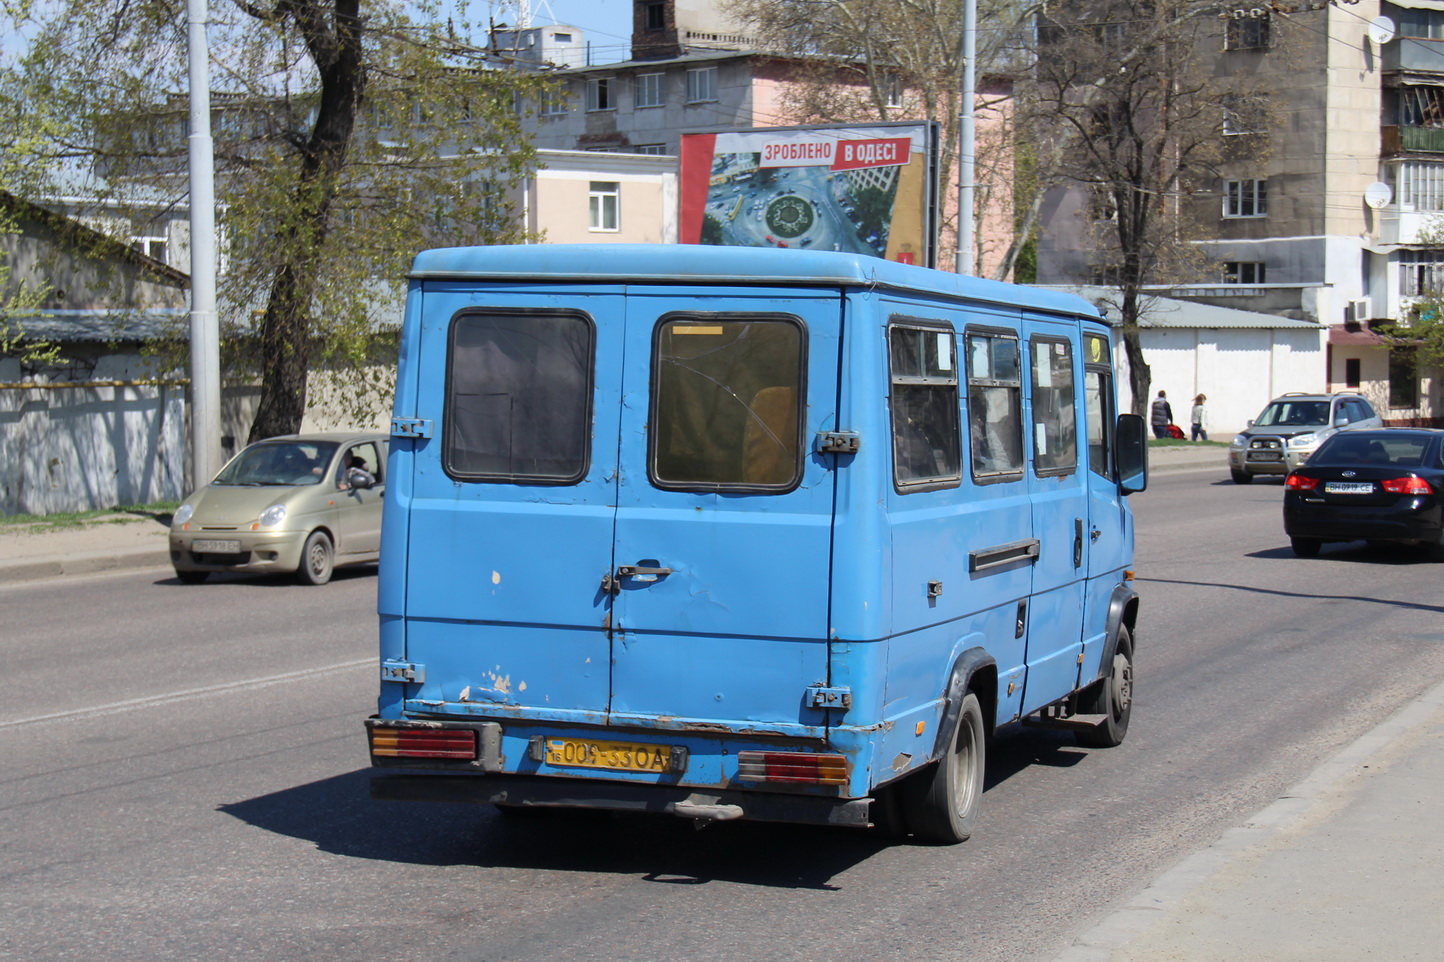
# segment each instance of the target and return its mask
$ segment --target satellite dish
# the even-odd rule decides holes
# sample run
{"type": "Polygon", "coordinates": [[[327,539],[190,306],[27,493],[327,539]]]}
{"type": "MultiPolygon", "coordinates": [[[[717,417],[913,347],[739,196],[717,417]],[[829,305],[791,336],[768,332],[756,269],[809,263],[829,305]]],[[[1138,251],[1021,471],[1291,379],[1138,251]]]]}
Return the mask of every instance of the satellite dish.
{"type": "Polygon", "coordinates": [[[1385,44],[1393,40],[1396,35],[1396,24],[1390,17],[1381,15],[1373,19],[1370,23],[1367,30],[1368,37],[1376,44],[1385,44]]]}
{"type": "Polygon", "coordinates": [[[1364,196],[1366,202],[1371,208],[1380,209],[1387,205],[1392,199],[1392,190],[1389,185],[1381,182],[1374,182],[1365,189],[1364,196]]]}

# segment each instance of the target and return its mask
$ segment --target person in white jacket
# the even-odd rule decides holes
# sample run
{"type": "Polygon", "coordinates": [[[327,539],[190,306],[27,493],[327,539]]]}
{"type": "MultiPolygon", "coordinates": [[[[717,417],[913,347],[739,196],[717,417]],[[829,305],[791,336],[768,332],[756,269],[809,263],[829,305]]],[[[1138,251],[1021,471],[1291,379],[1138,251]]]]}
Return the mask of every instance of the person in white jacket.
{"type": "Polygon", "coordinates": [[[1200,440],[1207,441],[1207,416],[1205,406],[1206,396],[1201,393],[1194,398],[1191,413],[1191,440],[1196,442],[1200,440]]]}

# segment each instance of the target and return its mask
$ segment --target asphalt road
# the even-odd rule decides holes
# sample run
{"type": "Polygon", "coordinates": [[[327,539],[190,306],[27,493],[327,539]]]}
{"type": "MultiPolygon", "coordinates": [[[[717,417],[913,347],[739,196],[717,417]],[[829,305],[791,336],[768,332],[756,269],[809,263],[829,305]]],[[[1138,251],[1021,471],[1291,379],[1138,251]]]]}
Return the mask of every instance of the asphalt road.
{"type": "Polygon", "coordinates": [[[0,587],[0,647],[6,668],[0,692],[0,958],[251,959],[684,960],[1043,960],[1164,869],[1259,809],[1380,718],[1444,677],[1438,567],[1405,552],[1326,547],[1320,559],[1293,559],[1280,529],[1278,484],[1231,485],[1213,471],[1161,474],[1136,501],[1143,614],[1137,639],[1137,699],[1128,742],[1114,750],[1080,750],[1062,733],[1011,731],[993,743],[979,835],[959,847],[892,845],[867,833],[736,823],[695,830],[683,820],[559,813],[504,817],[487,808],[370,802],[362,720],[374,707],[374,575],[347,571],[322,589],[236,579],[183,588],[161,570],[0,587]]]}

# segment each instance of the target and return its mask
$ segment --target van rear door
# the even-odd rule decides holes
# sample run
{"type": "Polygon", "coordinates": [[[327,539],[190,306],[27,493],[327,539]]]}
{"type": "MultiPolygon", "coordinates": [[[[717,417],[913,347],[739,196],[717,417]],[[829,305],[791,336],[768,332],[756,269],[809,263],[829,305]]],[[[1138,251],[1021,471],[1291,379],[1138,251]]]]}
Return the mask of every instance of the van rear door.
{"type": "Polygon", "coordinates": [[[831,456],[812,452],[816,432],[835,429],[842,300],[837,289],[628,287],[613,580],[611,720],[613,724],[666,725],[720,721],[729,726],[821,726],[825,713],[805,706],[806,688],[828,683],[828,618],[835,474],[831,456]]]}

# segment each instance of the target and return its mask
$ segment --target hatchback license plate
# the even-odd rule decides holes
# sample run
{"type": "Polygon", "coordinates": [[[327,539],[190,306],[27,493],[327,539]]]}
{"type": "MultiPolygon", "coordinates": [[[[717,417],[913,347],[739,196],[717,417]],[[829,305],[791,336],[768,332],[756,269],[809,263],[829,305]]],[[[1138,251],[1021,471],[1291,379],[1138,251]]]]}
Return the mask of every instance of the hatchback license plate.
{"type": "Polygon", "coordinates": [[[1325,482],[1324,489],[1326,493],[1339,494],[1372,494],[1374,490],[1374,484],[1367,482],[1325,482]]]}
{"type": "Polygon", "coordinates": [[[671,751],[670,746],[663,746],[584,739],[547,738],[545,742],[545,762],[550,765],[628,771],[656,772],[661,773],[670,771],[671,751]]]}
{"type": "Polygon", "coordinates": [[[240,553],[240,542],[236,540],[210,540],[200,539],[192,542],[191,549],[193,553],[208,553],[228,554],[240,553]]]}

